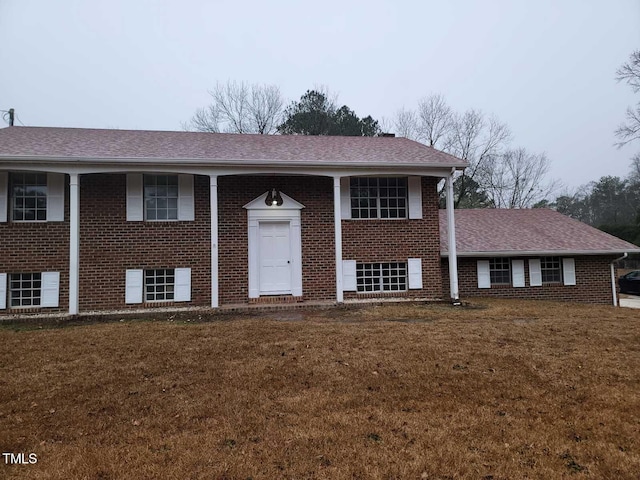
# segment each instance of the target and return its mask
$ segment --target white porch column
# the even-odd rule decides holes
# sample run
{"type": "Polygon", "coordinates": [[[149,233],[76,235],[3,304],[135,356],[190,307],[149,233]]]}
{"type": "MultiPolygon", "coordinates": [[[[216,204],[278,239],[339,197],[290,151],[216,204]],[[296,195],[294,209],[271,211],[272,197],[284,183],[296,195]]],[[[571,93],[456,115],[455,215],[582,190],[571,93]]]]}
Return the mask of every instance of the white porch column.
{"type": "Polygon", "coordinates": [[[446,179],[447,197],[446,205],[448,230],[448,255],[450,286],[450,297],[454,304],[459,304],[459,293],[456,244],[454,207],[454,192],[453,187],[455,167],[446,179]]]}
{"type": "Polygon", "coordinates": [[[212,308],[219,308],[219,266],[218,243],[218,200],[217,179],[217,175],[210,175],[210,200],[211,222],[211,304],[212,308]]]}
{"type": "Polygon", "coordinates": [[[70,173],[70,223],[69,278],[69,315],[77,315],[79,311],[79,203],[80,199],[79,192],[79,175],[75,173],[70,173]]]}
{"type": "Polygon", "coordinates": [[[343,283],[342,260],[342,242],[341,219],[341,200],[340,177],[338,176],[333,177],[334,183],[334,221],[335,243],[336,278],[336,300],[339,304],[343,302],[343,283]]]}

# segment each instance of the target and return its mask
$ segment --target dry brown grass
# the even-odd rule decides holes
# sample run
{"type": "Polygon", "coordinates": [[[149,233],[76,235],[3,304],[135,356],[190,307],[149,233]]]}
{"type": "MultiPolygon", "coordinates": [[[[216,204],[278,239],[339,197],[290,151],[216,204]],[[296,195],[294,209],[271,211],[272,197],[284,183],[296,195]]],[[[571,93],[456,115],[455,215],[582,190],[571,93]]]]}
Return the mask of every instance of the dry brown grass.
{"type": "Polygon", "coordinates": [[[394,478],[399,479],[638,478],[640,470],[640,311],[540,302],[477,300],[477,308],[456,309],[441,305],[410,305],[230,316],[209,323],[147,322],[134,321],[43,329],[0,328],[0,450],[38,454],[36,465],[0,465],[0,477],[43,479],[197,478],[218,479],[394,478]]]}

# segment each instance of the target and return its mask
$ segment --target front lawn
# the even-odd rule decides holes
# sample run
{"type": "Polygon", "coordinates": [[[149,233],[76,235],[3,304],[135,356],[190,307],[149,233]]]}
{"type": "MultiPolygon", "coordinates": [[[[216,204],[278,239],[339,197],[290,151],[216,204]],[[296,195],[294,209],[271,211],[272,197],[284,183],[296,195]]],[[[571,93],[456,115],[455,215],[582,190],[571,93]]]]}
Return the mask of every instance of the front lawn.
{"type": "Polygon", "coordinates": [[[443,305],[386,306],[225,316],[211,322],[131,321],[52,328],[0,327],[0,450],[4,452],[36,454],[37,464],[9,465],[3,455],[0,477],[40,479],[167,479],[393,478],[397,479],[638,478],[640,467],[640,311],[545,302],[475,300],[472,308],[455,308],[443,305]]]}

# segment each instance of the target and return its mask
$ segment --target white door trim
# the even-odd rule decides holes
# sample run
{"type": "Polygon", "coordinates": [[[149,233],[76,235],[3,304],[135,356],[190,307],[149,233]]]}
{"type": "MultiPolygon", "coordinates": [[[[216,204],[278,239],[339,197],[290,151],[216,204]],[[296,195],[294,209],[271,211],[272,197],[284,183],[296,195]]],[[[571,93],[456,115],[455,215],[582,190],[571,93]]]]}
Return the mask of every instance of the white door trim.
{"type": "Polygon", "coordinates": [[[281,192],[284,201],[282,206],[266,207],[264,200],[267,192],[245,206],[248,213],[248,262],[249,284],[249,298],[260,298],[260,290],[259,222],[288,222],[290,227],[291,263],[291,295],[296,296],[302,296],[302,265],[301,242],[301,209],[305,207],[281,192]]]}

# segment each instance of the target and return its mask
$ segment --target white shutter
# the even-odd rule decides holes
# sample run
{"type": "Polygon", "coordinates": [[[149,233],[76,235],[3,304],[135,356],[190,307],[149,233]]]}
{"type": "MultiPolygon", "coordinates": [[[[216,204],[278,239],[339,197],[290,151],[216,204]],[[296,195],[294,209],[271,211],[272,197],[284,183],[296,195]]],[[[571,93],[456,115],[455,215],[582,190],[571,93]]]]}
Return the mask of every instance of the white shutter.
{"type": "Polygon", "coordinates": [[[6,309],[7,289],[7,274],[5,273],[0,273],[0,310],[5,309],[6,309]]]}
{"type": "Polygon", "coordinates": [[[193,221],[194,219],[194,176],[189,174],[178,175],[179,196],[178,203],[178,220],[193,221]]]}
{"type": "Polygon", "coordinates": [[[490,273],[490,264],[488,260],[477,260],[477,276],[478,288],[483,289],[491,288],[490,273]]]}
{"type": "Polygon", "coordinates": [[[409,258],[408,261],[408,289],[423,289],[422,278],[422,267],[421,258],[409,258]]]}
{"type": "Polygon", "coordinates": [[[512,260],[511,264],[512,266],[512,281],[513,287],[525,287],[525,279],[524,264],[524,260],[512,260]]]}
{"type": "MultiPolygon", "coordinates": [[[[143,176],[142,174],[127,174],[127,179],[126,198],[127,202],[126,209],[126,215],[127,221],[144,221],[144,213],[143,176]]],[[[136,304],[140,302],[132,302],[136,304]]]]}
{"type": "Polygon", "coordinates": [[[143,299],[143,270],[139,269],[133,269],[129,270],[126,270],[125,297],[125,304],[133,304],[142,303],[143,299]]]}
{"type": "Polygon", "coordinates": [[[7,222],[8,214],[8,172],[0,172],[0,222],[7,222]]]}
{"type": "Polygon", "coordinates": [[[343,260],[342,264],[343,276],[343,291],[357,291],[356,260],[343,260]]]}
{"type": "Polygon", "coordinates": [[[59,294],[60,272],[43,272],[41,275],[41,307],[59,307],[59,294]]]}
{"type": "Polygon", "coordinates": [[[541,286],[542,284],[541,264],[540,259],[529,259],[529,268],[530,286],[541,286]]]}
{"type": "Polygon", "coordinates": [[[576,285],[575,261],[574,258],[563,258],[563,277],[564,285],[571,286],[576,285]]]}
{"type": "Polygon", "coordinates": [[[175,279],[174,300],[177,302],[186,302],[191,301],[191,268],[175,268],[175,279]]]}
{"type": "Polygon", "coordinates": [[[57,173],[47,173],[47,208],[46,219],[50,222],[64,221],[64,205],[65,183],[65,175],[57,173]]]}
{"type": "Polygon", "coordinates": [[[351,202],[350,181],[350,177],[340,177],[340,187],[341,209],[341,219],[351,219],[351,202]]]}
{"type": "Polygon", "coordinates": [[[412,176],[408,178],[408,197],[409,219],[422,219],[422,200],[421,177],[412,176]]]}

